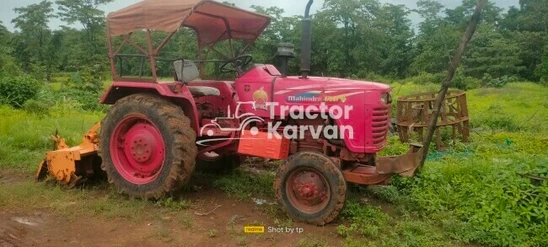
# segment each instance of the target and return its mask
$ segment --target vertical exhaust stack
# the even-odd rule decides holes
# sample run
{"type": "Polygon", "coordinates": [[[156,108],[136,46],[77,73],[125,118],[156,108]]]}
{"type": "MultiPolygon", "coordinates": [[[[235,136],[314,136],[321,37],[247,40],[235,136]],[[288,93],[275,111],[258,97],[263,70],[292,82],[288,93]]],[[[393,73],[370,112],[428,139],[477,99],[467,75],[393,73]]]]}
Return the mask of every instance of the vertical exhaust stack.
{"type": "Polygon", "coordinates": [[[301,44],[302,42],[301,51],[301,74],[303,79],[307,79],[310,72],[311,54],[311,19],[309,15],[310,10],[313,0],[309,0],[309,1],[306,7],[305,14],[304,18],[302,22],[303,26],[301,44]]]}

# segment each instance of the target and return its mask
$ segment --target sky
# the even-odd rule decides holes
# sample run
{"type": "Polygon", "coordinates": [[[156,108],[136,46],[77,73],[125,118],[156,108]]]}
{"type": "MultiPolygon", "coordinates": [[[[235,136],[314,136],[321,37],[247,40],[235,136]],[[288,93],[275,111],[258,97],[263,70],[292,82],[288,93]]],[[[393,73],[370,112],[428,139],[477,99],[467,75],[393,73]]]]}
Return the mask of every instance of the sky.
{"type": "MultiPolygon", "coordinates": [[[[268,7],[276,6],[284,9],[287,16],[298,15],[303,15],[307,0],[227,0],[230,2],[234,3],[239,7],[248,9],[252,5],[256,5],[268,7]]],[[[13,9],[18,7],[22,7],[42,1],[40,0],[0,0],[0,20],[10,31],[14,31],[14,27],[11,21],[16,15],[13,9]]],[[[111,3],[101,7],[101,9],[107,13],[120,9],[132,4],[141,1],[139,0],[116,0],[111,3]]],[[[412,9],[416,7],[417,0],[379,0],[384,3],[403,4],[412,9]]],[[[507,8],[510,6],[517,6],[520,0],[490,0],[496,3],[500,7],[507,8]]],[[[453,8],[459,5],[462,0],[437,0],[448,8],[453,8]]],[[[310,13],[313,13],[322,8],[324,0],[315,0],[310,13]]],[[[50,21],[49,25],[51,29],[56,29],[61,25],[67,25],[57,19],[50,21]]],[[[418,14],[411,14],[410,17],[413,25],[417,25],[420,21],[418,14]]],[[[54,8],[57,9],[56,5],[54,8]]]]}

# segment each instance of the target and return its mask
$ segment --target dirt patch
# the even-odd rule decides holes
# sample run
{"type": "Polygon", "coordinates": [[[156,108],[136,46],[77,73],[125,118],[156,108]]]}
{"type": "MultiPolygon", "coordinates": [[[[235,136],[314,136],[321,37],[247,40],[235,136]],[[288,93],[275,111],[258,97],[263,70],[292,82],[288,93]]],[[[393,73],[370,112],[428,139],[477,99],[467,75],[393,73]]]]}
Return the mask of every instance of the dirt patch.
{"type": "MultiPolygon", "coordinates": [[[[336,232],[337,223],[322,227],[299,223],[294,223],[279,211],[271,198],[260,198],[241,201],[230,198],[222,191],[205,185],[200,190],[183,192],[178,200],[188,201],[190,205],[187,209],[176,210],[151,204],[142,210],[136,210],[135,213],[146,214],[146,217],[129,218],[127,214],[117,215],[108,215],[100,211],[94,212],[84,205],[107,196],[107,192],[94,191],[86,193],[87,197],[77,203],[68,203],[66,207],[60,208],[51,205],[43,209],[30,208],[13,208],[0,210],[0,247],[27,246],[309,246],[314,243],[326,244],[330,246],[339,246],[343,240],[336,232]],[[265,227],[265,234],[252,234],[244,233],[244,226],[256,225],[265,227]],[[294,233],[286,233],[287,229],[293,229],[294,233]],[[69,211],[82,213],[65,213],[69,211]],[[301,233],[294,229],[300,229],[301,233]]],[[[3,172],[4,183],[28,182],[33,176],[11,172],[3,172]]],[[[108,207],[121,207],[116,203],[111,203],[108,207]]],[[[120,205],[130,199],[120,198],[120,205]]],[[[66,191],[69,198],[71,191],[66,191]]]]}
{"type": "Polygon", "coordinates": [[[5,184],[9,184],[21,182],[26,181],[33,179],[31,175],[16,171],[8,169],[3,169],[5,170],[0,170],[0,185],[5,184]]]}

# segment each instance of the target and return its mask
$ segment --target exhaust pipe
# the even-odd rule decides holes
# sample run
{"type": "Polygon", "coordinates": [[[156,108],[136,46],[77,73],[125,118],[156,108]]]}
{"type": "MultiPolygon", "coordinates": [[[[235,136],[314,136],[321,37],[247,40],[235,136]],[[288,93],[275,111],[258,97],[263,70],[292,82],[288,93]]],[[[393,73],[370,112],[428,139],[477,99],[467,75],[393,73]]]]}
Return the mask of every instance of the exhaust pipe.
{"type": "Polygon", "coordinates": [[[309,0],[309,1],[306,7],[305,14],[304,18],[302,22],[303,26],[301,44],[302,42],[301,51],[301,74],[303,79],[307,79],[310,72],[311,48],[311,19],[309,15],[310,10],[313,0],[309,0]]]}

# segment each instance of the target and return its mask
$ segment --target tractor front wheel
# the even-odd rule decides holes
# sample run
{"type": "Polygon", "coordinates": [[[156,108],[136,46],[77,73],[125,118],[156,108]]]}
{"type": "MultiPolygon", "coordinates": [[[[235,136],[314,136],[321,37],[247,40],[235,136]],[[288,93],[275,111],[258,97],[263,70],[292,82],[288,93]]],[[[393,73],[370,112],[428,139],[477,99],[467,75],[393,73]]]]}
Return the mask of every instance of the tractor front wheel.
{"type": "Polygon", "coordinates": [[[126,194],[132,197],[139,197],[145,199],[158,199],[169,193],[179,189],[188,181],[195,168],[195,161],[197,150],[195,142],[196,136],[195,131],[191,128],[189,119],[179,107],[166,100],[156,96],[144,94],[135,94],[118,100],[115,105],[111,107],[101,126],[99,152],[103,162],[101,167],[108,174],[108,181],[114,185],[120,193],[126,194]]]}
{"type": "Polygon", "coordinates": [[[324,225],[334,220],[343,208],[346,197],[346,182],[340,170],[330,158],[322,154],[313,152],[300,152],[291,156],[279,167],[274,184],[277,200],[287,214],[293,219],[304,222],[317,225],[324,225]]]}

